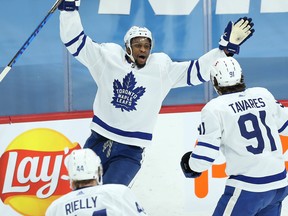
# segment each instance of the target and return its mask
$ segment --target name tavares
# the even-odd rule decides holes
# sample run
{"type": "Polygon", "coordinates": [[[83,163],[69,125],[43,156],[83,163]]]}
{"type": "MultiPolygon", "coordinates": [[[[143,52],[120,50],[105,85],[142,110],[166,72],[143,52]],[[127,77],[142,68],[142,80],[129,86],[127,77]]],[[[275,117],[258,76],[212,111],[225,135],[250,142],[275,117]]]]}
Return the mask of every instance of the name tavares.
{"type": "Polygon", "coordinates": [[[238,101],[235,102],[228,105],[229,106],[231,107],[234,113],[242,112],[248,110],[248,109],[259,108],[265,107],[266,105],[262,98],[256,98],[254,99],[249,99],[238,101]]]}

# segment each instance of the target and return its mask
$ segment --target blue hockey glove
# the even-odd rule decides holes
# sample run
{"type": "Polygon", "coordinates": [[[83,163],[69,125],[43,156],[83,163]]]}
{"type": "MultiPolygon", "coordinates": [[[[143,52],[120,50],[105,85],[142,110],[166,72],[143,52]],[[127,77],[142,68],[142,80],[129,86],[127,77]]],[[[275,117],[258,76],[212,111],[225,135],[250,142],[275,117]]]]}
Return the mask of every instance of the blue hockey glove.
{"type": "Polygon", "coordinates": [[[191,169],[189,165],[189,160],[191,156],[192,152],[193,151],[191,151],[186,153],[182,156],[181,160],[180,165],[184,174],[186,178],[195,178],[199,177],[202,173],[196,172],[192,170],[191,169]]]}
{"type": "Polygon", "coordinates": [[[62,11],[64,10],[65,11],[70,11],[79,10],[80,2],[82,0],[64,0],[59,4],[58,9],[62,11]]]}
{"type": "Polygon", "coordinates": [[[227,51],[231,54],[239,54],[240,49],[240,45],[244,43],[247,39],[251,37],[255,31],[255,30],[251,28],[255,25],[254,24],[251,18],[244,17],[239,19],[238,19],[234,25],[234,23],[230,21],[226,27],[224,33],[221,37],[219,43],[219,49],[223,50],[226,48],[227,51]]]}

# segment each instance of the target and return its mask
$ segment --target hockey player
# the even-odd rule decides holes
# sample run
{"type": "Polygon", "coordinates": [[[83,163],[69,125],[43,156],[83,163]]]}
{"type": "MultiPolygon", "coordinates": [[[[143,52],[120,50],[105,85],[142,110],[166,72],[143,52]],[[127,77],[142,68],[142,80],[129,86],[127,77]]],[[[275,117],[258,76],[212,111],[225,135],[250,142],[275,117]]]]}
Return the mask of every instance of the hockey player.
{"type": "Polygon", "coordinates": [[[239,53],[239,46],[254,33],[252,20],[244,17],[235,23],[229,22],[224,35],[221,37],[220,48],[214,49],[194,61],[174,62],[165,53],[151,53],[154,41],[151,33],[147,28],[134,26],[129,29],[124,37],[125,51],[120,45],[113,43],[97,43],[84,33],[78,10],[80,5],[80,1],[64,0],[59,7],[60,13],[60,33],[62,41],[73,56],[88,68],[98,87],[93,107],[94,116],[91,123],[91,135],[87,140],[84,147],[93,149],[101,159],[104,171],[103,183],[117,183],[129,185],[141,167],[143,150],[151,144],[154,127],[163,101],[171,88],[199,85],[209,80],[210,75],[208,68],[218,58],[239,53]]]}
{"type": "Polygon", "coordinates": [[[88,149],[81,149],[75,150],[68,156],[67,167],[68,173],[70,180],[71,188],[73,191],[55,200],[48,208],[45,215],[48,216],[74,216],[76,215],[83,216],[142,216],[146,215],[143,209],[130,189],[126,186],[119,184],[112,184],[102,185],[102,167],[100,159],[92,150],[87,148],[88,149]]]}
{"type": "Polygon", "coordinates": [[[240,65],[233,57],[226,57],[216,61],[212,67],[211,74],[211,80],[219,96],[206,104],[201,112],[201,123],[199,127],[199,131],[198,142],[193,151],[184,154],[180,163],[185,176],[189,178],[195,178],[210,167],[219,154],[220,149],[226,159],[226,173],[228,177],[224,193],[220,199],[213,214],[213,216],[280,216],[281,210],[281,203],[288,193],[288,183],[282,146],[279,134],[288,135],[288,109],[275,100],[273,96],[267,89],[258,87],[250,88],[246,89],[240,65]]]}

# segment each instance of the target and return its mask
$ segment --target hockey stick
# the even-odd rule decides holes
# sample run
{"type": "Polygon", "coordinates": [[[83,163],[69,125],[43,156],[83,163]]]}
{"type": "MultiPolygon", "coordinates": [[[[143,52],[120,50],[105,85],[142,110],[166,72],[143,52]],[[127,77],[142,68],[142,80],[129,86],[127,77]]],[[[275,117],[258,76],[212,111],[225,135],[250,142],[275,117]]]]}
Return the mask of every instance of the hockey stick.
{"type": "Polygon", "coordinates": [[[56,0],[56,1],[45,17],[41,22],[30,36],[23,45],[18,51],[9,63],[0,74],[0,82],[1,82],[11,69],[14,64],[15,64],[19,57],[23,54],[26,49],[30,44],[43,27],[46,23],[50,17],[55,11],[63,0],[56,0]]]}

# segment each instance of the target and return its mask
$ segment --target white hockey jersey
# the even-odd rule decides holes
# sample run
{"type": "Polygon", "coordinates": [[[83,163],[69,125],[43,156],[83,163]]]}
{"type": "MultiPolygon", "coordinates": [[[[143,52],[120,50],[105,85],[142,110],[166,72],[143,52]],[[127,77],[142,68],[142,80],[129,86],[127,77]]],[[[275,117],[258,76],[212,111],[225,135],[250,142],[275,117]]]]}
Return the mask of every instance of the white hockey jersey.
{"type": "Polygon", "coordinates": [[[282,146],[279,134],[288,135],[288,109],[275,100],[271,93],[266,88],[250,88],[243,92],[224,95],[217,97],[206,104],[201,113],[201,123],[199,127],[199,132],[198,143],[193,151],[189,164],[192,170],[199,172],[206,170],[210,167],[219,154],[219,150],[221,150],[226,159],[226,173],[228,176],[227,185],[254,192],[262,191],[266,191],[283,187],[288,185],[282,146]]]}
{"type": "Polygon", "coordinates": [[[69,12],[65,11],[60,11],[60,34],[63,42],[71,54],[84,65],[88,68],[98,87],[93,107],[94,117],[91,125],[91,129],[104,136],[112,140],[125,144],[147,147],[151,143],[153,130],[163,101],[170,89],[180,87],[200,84],[209,80],[210,76],[208,68],[216,59],[227,56],[222,50],[216,49],[212,50],[195,61],[174,62],[164,53],[151,53],[144,68],[139,69],[133,64],[129,64],[125,58],[125,53],[122,47],[113,43],[104,43],[100,44],[96,43],[84,33],[80,18],[78,11],[69,12]]]}
{"type": "Polygon", "coordinates": [[[99,186],[89,187],[73,191],[59,198],[52,203],[48,208],[46,212],[45,216],[111,216],[145,216],[147,215],[144,210],[139,204],[135,197],[130,188],[120,184],[108,184],[99,186]]]}

